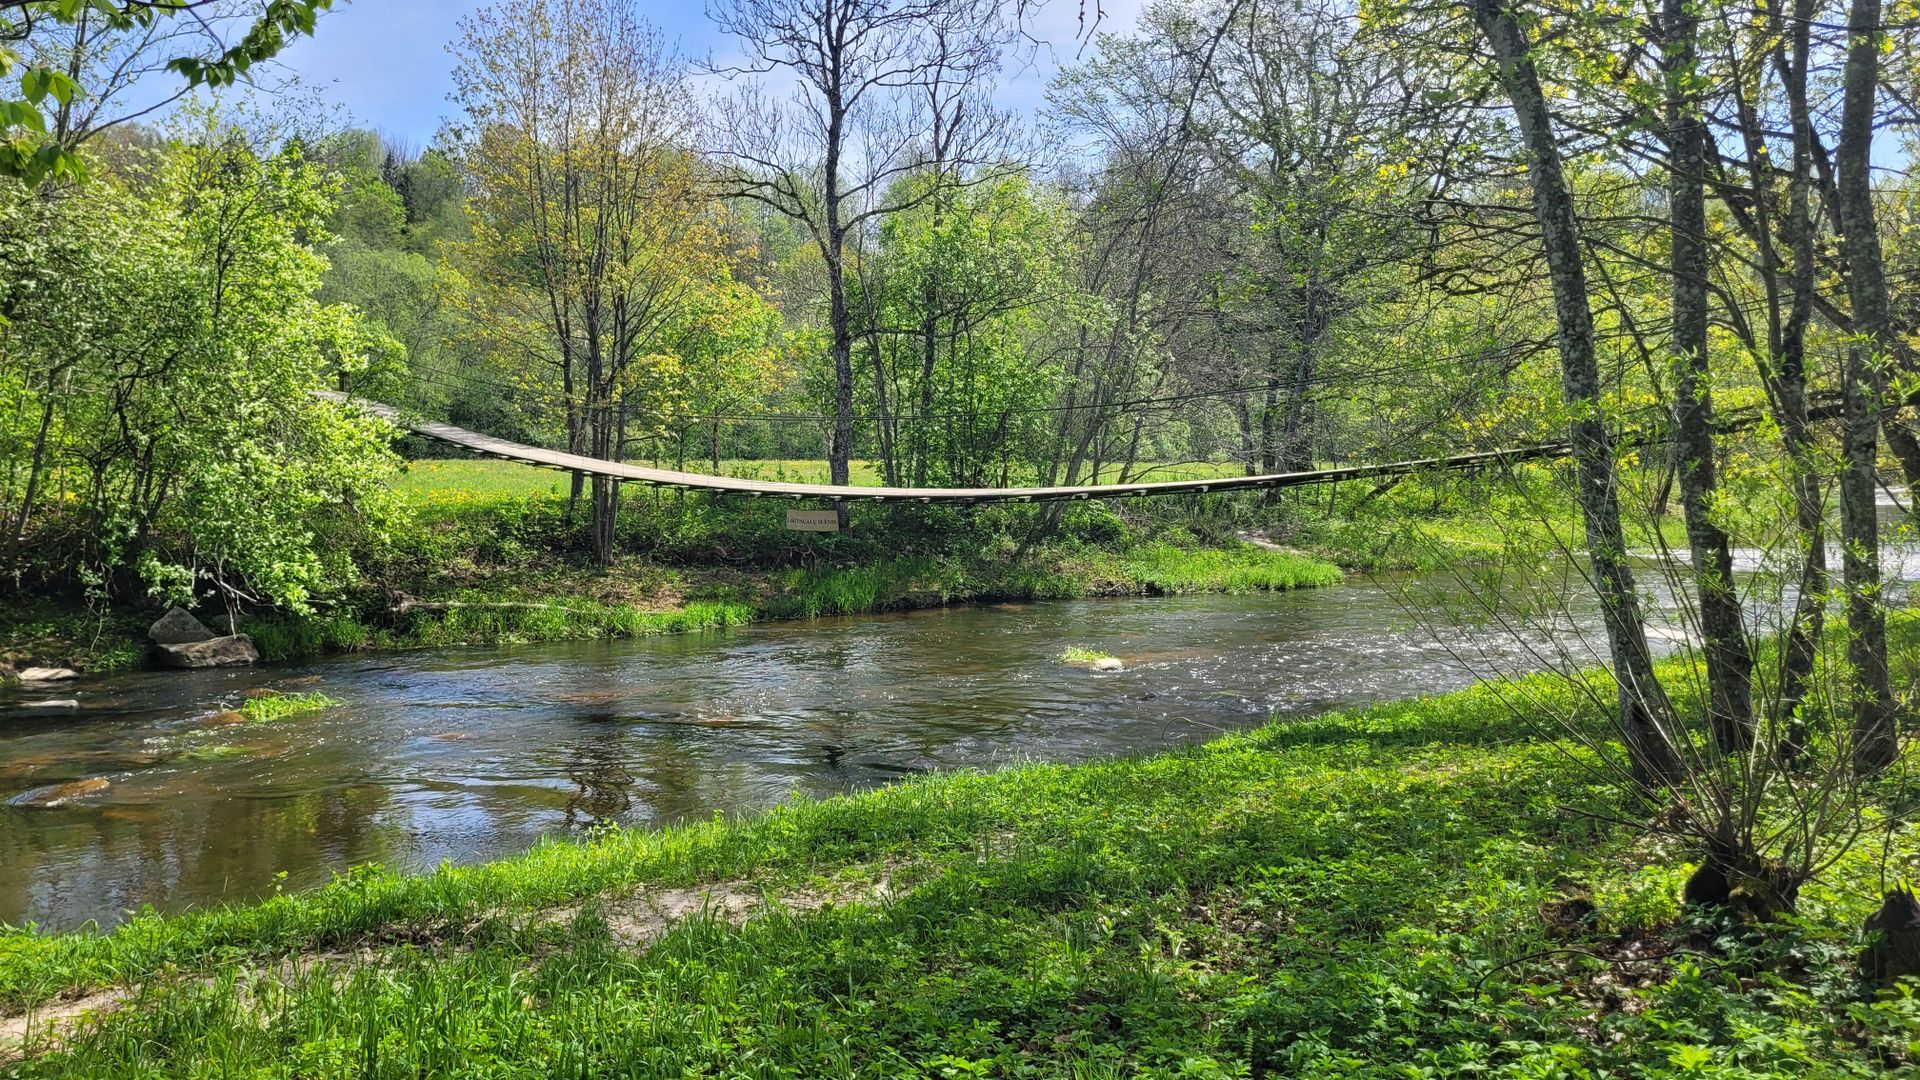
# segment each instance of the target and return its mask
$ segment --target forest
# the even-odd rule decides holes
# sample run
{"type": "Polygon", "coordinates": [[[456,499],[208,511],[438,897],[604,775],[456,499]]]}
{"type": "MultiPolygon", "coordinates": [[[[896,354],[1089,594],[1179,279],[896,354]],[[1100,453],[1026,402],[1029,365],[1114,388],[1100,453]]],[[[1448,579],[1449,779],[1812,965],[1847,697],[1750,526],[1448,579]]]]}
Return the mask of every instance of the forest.
{"type": "MultiPolygon", "coordinates": [[[[1251,594],[1269,607],[1193,607],[1213,649],[1252,648],[1293,592],[1377,596],[1358,630],[1317,608],[1299,631],[1340,654],[1286,654],[1221,740],[1015,745],[953,762],[927,749],[873,781],[778,771],[750,796],[639,809],[654,778],[627,756],[568,769],[567,838],[396,857],[370,839],[316,856],[292,893],[260,862],[222,895],[128,891],[123,915],[63,917],[56,885],[0,895],[0,1075],[471,1075],[1842,1076],[1920,1070],[1920,856],[1911,743],[1920,639],[1906,590],[1920,443],[1920,197],[1909,181],[1920,103],[1920,6],[1876,0],[1157,0],[1123,16],[1082,2],[1071,41],[1043,42],[1033,0],[707,0],[718,49],[686,50],[635,0],[490,0],[453,11],[419,53],[448,56],[453,89],[430,141],[369,128],[278,68],[337,17],[330,0],[0,0],[0,797],[0,864],[64,883],[48,815],[112,810],[140,772],[294,752],[212,730],[288,732],[355,708],[322,692],[353,657],[549,656],[581,723],[635,722],[632,689],[594,688],[599,654],[512,650],[678,636],[732,650],[756,622],[861,641],[855,616],[1037,601],[1251,594]],[[831,532],[795,532],[779,504],[476,459],[380,419],[361,400],[539,448],[683,472],[833,485],[831,532]],[[1364,479],[1141,499],[934,505],[861,502],[861,488],[1031,488],[1267,476],[1504,452],[1364,479]],[[159,683],[147,626],[174,607],[247,644],[259,684],[159,683]],[[200,724],[123,774],[53,741],[156,695],[200,724]],[[1038,107],[1008,105],[1010,83],[1051,67],[1038,107]]],[[[1121,634],[1074,627],[1013,711],[1056,709],[1052,677],[1165,678],[1070,706],[1120,713],[1177,689],[1186,623],[1121,634]]],[[[802,751],[828,771],[880,744],[894,696],[809,712],[802,751]]],[[[861,694],[856,663],[837,653],[823,685],[861,694]]],[[[991,654],[959,672],[996,703],[991,654]]]]}

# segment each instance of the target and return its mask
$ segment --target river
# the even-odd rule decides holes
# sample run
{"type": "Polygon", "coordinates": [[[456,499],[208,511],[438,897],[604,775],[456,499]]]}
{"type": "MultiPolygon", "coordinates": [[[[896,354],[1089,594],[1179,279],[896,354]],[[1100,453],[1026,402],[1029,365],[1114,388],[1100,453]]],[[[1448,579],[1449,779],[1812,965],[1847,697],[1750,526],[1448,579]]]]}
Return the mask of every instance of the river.
{"type": "MultiPolygon", "coordinates": [[[[1469,610],[1452,578],[1405,575],[1290,593],[956,607],[901,614],[765,624],[724,632],[635,640],[369,654],[239,670],[134,673],[0,698],[0,801],[45,784],[103,778],[106,789],[53,810],[0,804],[0,921],[54,930],[116,923],[144,905],[170,912],[315,885],[351,865],[372,861],[410,869],[499,857],[606,819],[642,826],[750,810],[788,798],[855,791],[930,770],[1156,751],[1285,717],[1457,688],[1483,673],[1534,669],[1551,642],[1581,655],[1590,606],[1519,633],[1446,615],[1469,610]],[[265,724],[218,723],[253,688],[324,691],[344,705],[265,724]],[[1117,654],[1127,668],[1107,674],[1058,662],[1069,645],[1117,654]],[[78,699],[78,711],[26,708],[47,696],[78,699]]],[[[1509,594],[1585,597],[1578,584],[1559,578],[1509,594]]]]}

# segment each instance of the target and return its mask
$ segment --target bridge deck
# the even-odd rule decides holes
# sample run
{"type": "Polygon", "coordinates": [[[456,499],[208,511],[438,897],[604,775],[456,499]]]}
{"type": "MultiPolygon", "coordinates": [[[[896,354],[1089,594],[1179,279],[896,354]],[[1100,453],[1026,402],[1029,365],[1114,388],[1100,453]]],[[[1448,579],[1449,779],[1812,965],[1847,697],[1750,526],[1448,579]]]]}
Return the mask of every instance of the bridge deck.
{"type": "Polygon", "coordinates": [[[321,392],[324,398],[354,405],[407,430],[475,452],[527,464],[658,487],[708,491],[743,497],[967,504],[996,501],[1024,502],[1118,498],[1293,487],[1347,480],[1384,477],[1437,469],[1461,469],[1534,459],[1564,457],[1571,451],[1567,443],[1552,443],[1450,456],[1318,470],[1210,479],[1101,485],[1007,488],[915,488],[805,484],[749,480],[645,467],[539,448],[432,421],[407,419],[392,406],[335,392],[321,392]]]}

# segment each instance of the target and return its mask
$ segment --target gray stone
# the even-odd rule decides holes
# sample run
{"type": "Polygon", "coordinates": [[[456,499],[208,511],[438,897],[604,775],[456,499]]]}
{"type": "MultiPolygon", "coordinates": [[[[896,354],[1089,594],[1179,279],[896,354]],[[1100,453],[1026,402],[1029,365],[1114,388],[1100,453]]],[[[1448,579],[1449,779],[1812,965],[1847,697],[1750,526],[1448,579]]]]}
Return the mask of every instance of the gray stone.
{"type": "Polygon", "coordinates": [[[39,701],[22,703],[24,708],[49,709],[79,709],[79,702],[74,699],[51,699],[39,701]]]}
{"type": "Polygon", "coordinates": [[[1096,671],[1107,672],[1116,672],[1124,670],[1124,663],[1117,657],[1103,657],[1093,662],[1092,669],[1096,671]]]}
{"type": "Polygon", "coordinates": [[[149,628],[149,638],[159,646],[178,646],[214,640],[218,635],[182,608],[175,607],[170,609],[149,628]]]}
{"type": "Polygon", "coordinates": [[[78,674],[73,669],[54,667],[31,667],[18,672],[18,678],[23,682],[49,682],[69,680],[77,678],[78,674]]]}
{"type": "Polygon", "coordinates": [[[185,644],[157,646],[157,652],[162,662],[169,666],[179,668],[208,668],[245,665],[259,662],[259,655],[248,635],[238,634],[185,644]]]}

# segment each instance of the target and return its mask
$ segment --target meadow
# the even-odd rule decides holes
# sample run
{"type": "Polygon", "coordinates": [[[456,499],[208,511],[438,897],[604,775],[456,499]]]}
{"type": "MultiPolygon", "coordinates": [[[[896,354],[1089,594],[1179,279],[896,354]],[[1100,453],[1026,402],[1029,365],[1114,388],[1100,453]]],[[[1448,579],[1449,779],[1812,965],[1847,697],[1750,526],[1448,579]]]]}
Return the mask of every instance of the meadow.
{"type": "MultiPolygon", "coordinates": [[[[413,505],[428,512],[451,510],[502,497],[561,496],[570,491],[569,475],[516,462],[477,458],[458,459],[421,459],[409,461],[395,485],[413,505]]],[[[811,484],[831,483],[825,460],[781,459],[723,459],[716,474],[705,461],[689,462],[683,471],[742,479],[811,484]]],[[[1209,479],[1240,474],[1243,470],[1233,463],[1164,463],[1140,465],[1131,476],[1131,480],[1166,481],[1209,479]]],[[[884,480],[874,462],[856,459],[850,463],[850,483],[856,486],[881,486],[884,480]]],[[[1099,477],[1085,476],[1081,483],[1119,483],[1116,467],[1107,467],[1099,477]]],[[[636,463],[674,469],[674,462],[642,461],[636,463]]]]}

